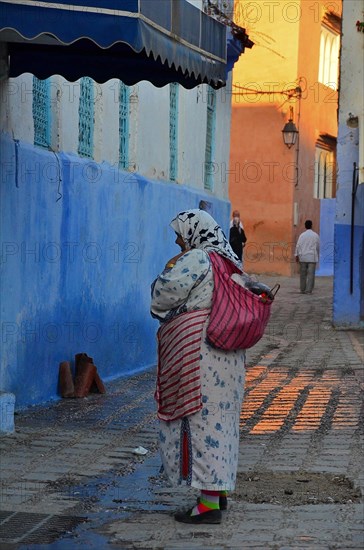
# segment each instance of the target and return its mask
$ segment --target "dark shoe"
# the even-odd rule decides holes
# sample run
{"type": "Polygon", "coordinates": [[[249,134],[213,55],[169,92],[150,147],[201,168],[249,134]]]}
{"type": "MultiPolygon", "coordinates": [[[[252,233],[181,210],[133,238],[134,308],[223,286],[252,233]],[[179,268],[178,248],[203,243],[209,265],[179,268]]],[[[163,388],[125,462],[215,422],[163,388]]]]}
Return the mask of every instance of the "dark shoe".
{"type": "MultiPolygon", "coordinates": [[[[222,512],[223,511],[227,510],[227,497],[225,496],[220,496],[219,499],[219,508],[222,512]]],[[[200,502],[200,497],[198,497],[197,500],[197,504],[201,503],[200,502]]]]}
{"type": "Polygon", "coordinates": [[[176,521],[191,524],[221,524],[222,515],[220,510],[214,509],[197,515],[191,516],[192,508],[186,512],[182,512],[176,513],[174,517],[176,521]]]}

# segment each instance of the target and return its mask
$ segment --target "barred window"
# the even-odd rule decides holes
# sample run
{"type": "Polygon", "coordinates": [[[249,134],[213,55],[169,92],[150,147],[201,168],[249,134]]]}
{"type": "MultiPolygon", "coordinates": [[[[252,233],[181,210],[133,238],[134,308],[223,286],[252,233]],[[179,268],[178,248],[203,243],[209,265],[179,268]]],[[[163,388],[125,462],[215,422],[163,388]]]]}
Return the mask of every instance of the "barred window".
{"type": "Polygon", "coordinates": [[[169,131],[170,159],[170,180],[176,181],[178,173],[178,109],[179,87],[178,83],[170,83],[170,108],[169,131]]]}
{"type": "Polygon", "coordinates": [[[216,113],[216,91],[212,88],[209,87],[207,95],[207,115],[206,138],[205,159],[204,182],[204,189],[212,191],[213,189],[214,177],[214,166],[213,164],[215,152],[215,135],[216,113]]]}
{"type": "Polygon", "coordinates": [[[79,117],[79,138],[78,153],[82,156],[92,158],[93,156],[93,145],[94,123],[94,89],[93,80],[88,77],[83,77],[80,81],[79,117]]]}
{"type": "Polygon", "coordinates": [[[119,164],[120,168],[127,170],[129,166],[129,129],[130,107],[130,87],[126,85],[122,82],[120,82],[119,95],[119,164]]]}
{"type": "Polygon", "coordinates": [[[40,80],[34,76],[33,79],[33,100],[32,109],[34,125],[34,144],[43,147],[47,148],[51,146],[50,139],[51,134],[50,129],[51,112],[50,103],[50,83],[49,79],[44,80],[40,80]]]}

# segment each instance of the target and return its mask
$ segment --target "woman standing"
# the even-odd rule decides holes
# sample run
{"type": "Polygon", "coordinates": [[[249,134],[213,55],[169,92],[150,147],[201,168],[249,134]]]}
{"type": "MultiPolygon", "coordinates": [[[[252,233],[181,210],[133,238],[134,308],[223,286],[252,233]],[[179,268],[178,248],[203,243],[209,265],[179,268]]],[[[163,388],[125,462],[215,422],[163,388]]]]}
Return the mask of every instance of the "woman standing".
{"type": "Polygon", "coordinates": [[[243,250],[245,246],[247,239],[244,229],[243,225],[240,219],[240,214],[238,210],[233,210],[233,217],[230,223],[229,242],[234,252],[241,261],[243,257],[243,250]]]}
{"type": "Polygon", "coordinates": [[[211,347],[206,340],[206,333],[212,302],[214,282],[209,253],[214,252],[229,260],[241,270],[241,263],[232,250],[221,228],[207,212],[195,209],[179,213],[170,224],[177,236],[176,242],[181,248],[181,253],[168,261],[163,271],[153,283],[151,314],[162,323],[158,332],[158,369],[156,397],[160,422],[160,447],[163,466],[169,481],[174,485],[186,484],[202,490],[196,506],[185,512],[179,512],[174,516],[177,521],[196,524],[221,522],[221,509],[227,508],[227,492],[233,490],[235,486],[239,447],[239,422],[243,393],[245,373],[244,368],[245,354],[243,350],[226,352],[211,347]]]}

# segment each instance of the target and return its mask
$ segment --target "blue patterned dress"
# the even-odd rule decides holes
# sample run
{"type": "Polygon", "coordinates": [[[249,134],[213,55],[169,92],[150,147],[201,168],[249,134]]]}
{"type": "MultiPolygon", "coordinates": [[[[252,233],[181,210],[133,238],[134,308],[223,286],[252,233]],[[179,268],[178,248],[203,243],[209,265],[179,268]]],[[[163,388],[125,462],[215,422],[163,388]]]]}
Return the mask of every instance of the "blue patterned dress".
{"type": "MultiPolygon", "coordinates": [[[[200,360],[201,389],[203,406],[200,411],[178,420],[166,422],[161,421],[159,435],[162,461],[166,475],[172,485],[185,484],[201,489],[217,491],[234,489],[236,477],[239,448],[239,421],[244,387],[245,371],[244,367],[245,352],[241,350],[228,352],[215,349],[206,342],[207,318],[201,339],[200,360]]],[[[213,285],[213,276],[209,256],[203,249],[193,249],[181,256],[173,268],[164,270],[152,285],[152,314],[162,322],[166,321],[181,313],[211,308],[213,285]]]]}

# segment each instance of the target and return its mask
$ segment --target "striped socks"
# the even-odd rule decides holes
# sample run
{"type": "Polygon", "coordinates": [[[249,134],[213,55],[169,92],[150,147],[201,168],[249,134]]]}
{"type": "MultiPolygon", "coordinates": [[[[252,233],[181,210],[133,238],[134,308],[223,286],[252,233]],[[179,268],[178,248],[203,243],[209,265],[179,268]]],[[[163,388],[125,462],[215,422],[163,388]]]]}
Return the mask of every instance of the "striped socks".
{"type": "Polygon", "coordinates": [[[208,491],[202,490],[199,502],[193,509],[191,513],[191,517],[197,515],[217,509],[218,510],[220,509],[219,504],[219,500],[221,492],[219,491],[208,491]]]}

